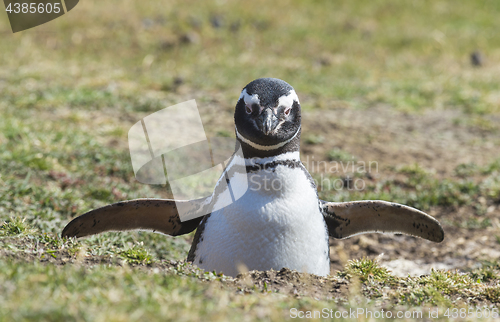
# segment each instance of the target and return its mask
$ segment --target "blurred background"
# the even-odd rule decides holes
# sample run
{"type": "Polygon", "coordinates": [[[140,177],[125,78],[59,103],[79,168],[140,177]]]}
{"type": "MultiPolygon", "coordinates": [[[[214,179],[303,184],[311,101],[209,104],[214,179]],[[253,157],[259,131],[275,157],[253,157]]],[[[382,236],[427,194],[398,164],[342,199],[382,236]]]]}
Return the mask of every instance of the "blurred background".
{"type": "Polygon", "coordinates": [[[287,80],[300,92],[306,109],[351,107],[368,108],[378,105],[386,105],[400,111],[418,111],[450,108],[475,115],[500,111],[496,76],[498,72],[499,43],[497,14],[500,6],[497,1],[465,1],[458,6],[448,1],[363,1],[346,2],[308,1],[298,2],[278,1],[271,6],[265,2],[249,5],[237,2],[155,1],[147,3],[127,0],[101,2],[85,1],[78,4],[78,10],[69,12],[65,17],[23,32],[12,34],[6,16],[0,22],[2,53],[1,59],[3,78],[10,85],[23,88],[30,84],[36,97],[25,98],[24,105],[31,104],[41,107],[64,101],[68,107],[91,108],[95,109],[115,105],[135,111],[153,109],[155,102],[172,93],[199,95],[204,91],[215,94],[206,100],[222,99],[231,107],[241,88],[251,80],[264,76],[273,76],[287,80]]]}
{"type": "MultiPolygon", "coordinates": [[[[143,186],[135,181],[128,154],[127,133],[131,125],[152,112],[191,99],[197,99],[208,135],[234,136],[233,110],[242,88],[256,77],[283,78],[297,90],[303,108],[302,160],[351,163],[377,162],[376,170],[309,168],[316,180],[342,180],[344,189],[320,188],[320,198],[335,201],[381,199],[403,203],[424,210],[437,218],[445,226],[445,241],[439,245],[405,236],[365,235],[332,243],[332,272],[342,268],[346,258],[375,257],[384,252],[381,262],[399,275],[428,273],[431,268],[474,270],[485,263],[497,266],[500,255],[500,131],[500,2],[496,0],[430,1],[273,1],[202,1],[83,0],[68,14],[38,27],[12,34],[6,13],[0,13],[0,215],[4,236],[35,235],[35,239],[11,238],[8,243],[18,250],[32,249],[35,241],[49,246],[70,219],[93,208],[122,200],[143,197],[169,197],[168,187],[143,186]],[[363,180],[363,189],[351,189],[349,179],[363,180]],[[7,230],[12,226],[21,232],[7,230]]],[[[184,259],[193,235],[173,238],[146,233],[109,234],[80,241],[90,255],[117,256],[130,249],[147,254],[154,260],[184,259]]],[[[60,245],[47,248],[60,252],[60,245]]]]}

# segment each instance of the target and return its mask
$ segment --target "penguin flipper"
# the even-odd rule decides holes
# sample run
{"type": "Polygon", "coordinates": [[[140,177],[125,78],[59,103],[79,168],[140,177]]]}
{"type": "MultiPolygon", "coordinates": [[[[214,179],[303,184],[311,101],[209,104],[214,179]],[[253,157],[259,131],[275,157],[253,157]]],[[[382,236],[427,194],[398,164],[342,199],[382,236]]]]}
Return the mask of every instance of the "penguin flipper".
{"type": "Polygon", "coordinates": [[[203,214],[193,219],[181,222],[177,208],[181,202],[183,209],[192,208],[193,212],[200,211],[207,198],[183,201],[178,201],[163,199],[138,199],[120,202],[102,207],[88,212],[74,219],[66,225],[62,232],[62,237],[83,237],[109,231],[150,230],[155,231],[174,236],[186,234],[196,229],[203,218],[203,214]]]}
{"type": "Polygon", "coordinates": [[[436,242],[441,242],[444,238],[444,231],[440,224],[436,219],[421,211],[411,207],[395,203],[377,200],[370,200],[347,202],[327,202],[320,199],[320,207],[324,217],[331,237],[339,239],[346,238],[358,234],[374,232],[387,233],[401,233],[419,237],[436,242]]]}

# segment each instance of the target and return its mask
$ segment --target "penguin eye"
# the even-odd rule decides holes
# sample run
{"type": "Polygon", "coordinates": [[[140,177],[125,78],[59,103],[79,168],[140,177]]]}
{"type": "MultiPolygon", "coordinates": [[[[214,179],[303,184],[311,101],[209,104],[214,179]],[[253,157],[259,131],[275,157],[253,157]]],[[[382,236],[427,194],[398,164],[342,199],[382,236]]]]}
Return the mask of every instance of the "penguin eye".
{"type": "Polygon", "coordinates": [[[291,111],[291,107],[289,107],[285,109],[284,112],[285,116],[288,116],[289,115],[291,111]]]}
{"type": "Polygon", "coordinates": [[[245,106],[245,110],[247,114],[251,114],[252,113],[252,109],[251,106],[247,105],[245,106]]]}

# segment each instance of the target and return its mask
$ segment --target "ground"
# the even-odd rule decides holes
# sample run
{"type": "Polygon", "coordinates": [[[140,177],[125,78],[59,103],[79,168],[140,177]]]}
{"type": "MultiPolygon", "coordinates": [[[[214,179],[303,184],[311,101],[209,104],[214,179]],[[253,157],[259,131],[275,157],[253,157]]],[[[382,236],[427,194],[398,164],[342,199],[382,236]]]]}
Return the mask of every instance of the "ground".
{"type": "Polygon", "coordinates": [[[331,3],[276,1],[272,8],[265,2],[251,6],[233,3],[109,1],[87,1],[79,3],[69,14],[32,30],[12,34],[6,18],[0,21],[0,170],[0,320],[129,321],[156,319],[280,320],[293,317],[293,312],[364,309],[428,313],[437,308],[443,320],[448,309],[475,309],[455,317],[471,319],[500,307],[500,154],[500,100],[499,3],[492,1],[462,1],[459,7],[452,1],[368,1],[331,3]],[[232,113],[241,88],[256,77],[277,76],[294,86],[301,100],[303,119],[301,157],[318,184],[320,199],[335,201],[382,199],[406,204],[427,212],[443,223],[445,241],[434,243],[408,236],[368,234],[331,242],[331,276],[324,278],[290,271],[248,272],[235,278],[202,271],[184,261],[194,234],[173,237],[145,232],[109,233],[77,240],[59,238],[62,228],[73,218],[91,209],[122,200],[147,197],[171,197],[168,186],[146,186],[135,181],[129,157],[127,132],[134,123],[159,109],[196,98],[208,136],[234,136],[232,113]],[[469,56],[478,50],[484,58],[480,67],[472,64],[469,56]]]}

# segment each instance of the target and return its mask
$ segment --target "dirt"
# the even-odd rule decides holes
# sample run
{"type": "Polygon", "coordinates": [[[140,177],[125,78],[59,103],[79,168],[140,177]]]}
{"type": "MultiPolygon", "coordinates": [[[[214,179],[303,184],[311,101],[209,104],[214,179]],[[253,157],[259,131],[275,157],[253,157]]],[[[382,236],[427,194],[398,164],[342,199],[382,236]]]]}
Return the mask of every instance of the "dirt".
{"type": "Polygon", "coordinates": [[[347,297],[349,293],[347,280],[335,277],[336,276],[321,277],[309,274],[304,274],[284,268],[279,271],[269,270],[271,271],[253,271],[241,274],[235,279],[235,283],[241,292],[251,292],[254,286],[261,290],[276,292],[298,297],[305,296],[320,299],[327,299],[343,297],[347,297]]]}
{"type": "MultiPolygon", "coordinates": [[[[417,115],[400,112],[385,106],[377,106],[369,109],[337,108],[325,110],[304,111],[302,117],[302,129],[301,160],[327,160],[327,151],[337,148],[350,153],[358,162],[363,161],[366,165],[371,161],[377,162],[379,171],[370,173],[372,180],[390,179],[398,176],[394,169],[401,166],[417,164],[439,179],[447,178],[454,175],[456,167],[461,164],[474,163],[479,166],[484,166],[500,157],[498,149],[500,145],[500,116],[496,115],[488,116],[485,122],[471,122],[479,116],[471,116],[457,110],[429,110],[417,115]],[[324,138],[319,144],[307,144],[304,139],[311,135],[324,138]]],[[[486,216],[491,219],[492,227],[480,229],[457,228],[457,224],[466,223],[475,211],[472,207],[450,208],[433,208],[428,212],[441,222],[445,231],[445,240],[439,244],[412,237],[397,235],[368,234],[357,236],[347,239],[330,241],[331,273],[341,270],[347,259],[363,258],[377,258],[382,265],[388,268],[396,275],[400,276],[428,274],[432,268],[450,270],[457,269],[467,271],[480,266],[482,261],[500,259],[500,245],[496,239],[500,234],[500,205],[492,203],[485,204],[484,200],[478,200],[487,210],[486,216]]],[[[228,106],[225,118],[207,119],[210,128],[226,128],[232,130],[233,122],[230,108],[228,106]]]]}
{"type": "MultiPolygon", "coordinates": [[[[318,299],[345,298],[349,295],[348,280],[334,276],[323,277],[302,273],[284,268],[279,271],[272,270],[268,271],[252,271],[243,273],[234,278],[224,276],[217,278],[224,286],[232,289],[238,294],[246,294],[261,291],[275,292],[296,297],[312,297],[318,299]]],[[[188,276],[197,276],[196,267],[184,261],[178,261],[168,260],[156,261],[151,264],[129,264],[119,257],[71,254],[66,250],[53,251],[49,254],[42,251],[41,253],[26,251],[21,258],[19,254],[2,247],[0,251],[0,257],[14,261],[31,262],[37,261],[47,265],[73,265],[88,268],[99,265],[128,266],[133,269],[157,273],[163,272],[168,274],[168,270],[174,270],[188,276]]],[[[8,243],[27,243],[27,240],[11,238],[3,240],[8,243]]],[[[210,283],[213,279],[206,279],[201,276],[200,281],[210,283]]]]}
{"type": "MultiPolygon", "coordinates": [[[[417,164],[439,179],[452,177],[459,164],[474,163],[479,166],[485,166],[500,157],[498,149],[500,145],[500,115],[490,115],[485,122],[471,122],[479,116],[471,116],[457,110],[429,110],[419,114],[411,114],[400,112],[385,106],[377,106],[369,109],[356,109],[339,107],[326,110],[320,109],[302,112],[302,127],[301,160],[327,160],[327,151],[337,148],[347,152],[354,156],[356,160],[366,162],[375,161],[378,165],[378,172],[370,173],[372,180],[392,179],[398,176],[394,169],[401,166],[417,164]],[[310,135],[323,138],[322,142],[317,144],[306,144],[305,139],[310,135]]],[[[341,270],[348,259],[363,258],[377,258],[381,264],[399,276],[417,276],[430,273],[431,268],[468,271],[481,265],[481,261],[500,259],[500,245],[496,239],[500,234],[500,204],[491,203],[487,204],[484,200],[478,200],[487,210],[486,216],[491,219],[492,226],[485,229],[458,228],[461,224],[465,224],[475,211],[471,206],[456,208],[432,208],[429,213],[440,221],[445,231],[445,240],[439,244],[413,237],[397,235],[365,234],[342,240],[330,240],[331,272],[341,270]]],[[[208,129],[224,129],[233,130],[232,107],[224,106],[226,117],[207,118],[203,120],[209,124],[208,129]]],[[[219,102],[212,102],[207,110],[213,109],[219,102]]]]}
{"type": "MultiPolygon", "coordinates": [[[[447,110],[428,111],[421,114],[408,114],[381,107],[363,110],[338,108],[331,110],[308,111],[303,113],[302,157],[315,156],[317,160],[325,160],[328,149],[339,148],[355,156],[357,160],[376,161],[379,165],[379,172],[375,174],[375,180],[394,175],[393,167],[417,163],[421,166],[434,172],[437,178],[451,177],[457,164],[473,162],[484,166],[499,156],[500,135],[496,129],[500,129],[500,116],[489,117],[490,126],[487,130],[480,126],[465,125],[456,121],[469,117],[457,111],[447,110]],[[303,144],[306,135],[322,136],[325,140],[318,144],[303,144]]],[[[335,276],[335,272],[342,269],[347,260],[365,257],[378,259],[382,266],[389,268],[394,274],[400,276],[429,274],[431,268],[467,271],[479,266],[483,260],[495,260],[500,258],[500,246],[496,238],[500,235],[500,204],[487,205],[487,216],[492,219],[492,226],[485,229],[458,228],[456,222],[466,222],[474,210],[470,207],[452,208],[433,208],[429,213],[441,222],[445,231],[445,240],[439,244],[408,236],[373,234],[359,235],[346,240],[330,240],[331,276],[326,278],[286,270],[261,272],[252,271],[244,274],[235,279],[227,279],[229,285],[239,292],[245,293],[255,289],[276,291],[296,296],[303,295],[319,298],[344,297],[347,293],[347,282],[335,276]]],[[[77,259],[64,252],[55,257],[49,256],[42,258],[36,254],[27,254],[24,259],[64,265],[72,263],[88,266],[104,263],[122,265],[122,261],[115,258],[93,256],[77,259]]],[[[224,116],[209,120],[208,129],[227,129],[230,133],[234,127],[230,108],[224,107],[224,116]]],[[[162,261],[139,269],[167,269],[176,266],[177,262],[162,261]]],[[[2,256],[14,256],[4,250],[2,256]]]]}
{"type": "MultiPolygon", "coordinates": [[[[482,167],[499,157],[498,147],[500,143],[500,117],[494,116],[488,118],[491,126],[486,129],[480,126],[463,125],[458,121],[472,117],[458,111],[448,110],[427,111],[422,114],[408,114],[391,110],[381,106],[365,110],[341,109],[307,112],[303,116],[303,134],[308,133],[326,138],[321,144],[309,145],[302,144],[302,159],[308,155],[315,156],[316,161],[326,157],[325,151],[336,148],[346,151],[365,163],[376,161],[379,166],[379,173],[372,174],[375,179],[388,178],[396,176],[393,170],[397,166],[417,164],[433,173],[436,178],[451,177],[459,164],[472,162],[482,167]]],[[[381,264],[400,276],[429,274],[431,268],[450,270],[469,270],[479,266],[482,260],[494,260],[500,258],[500,246],[496,238],[500,233],[500,204],[489,203],[485,205],[488,218],[491,218],[492,226],[485,229],[475,229],[457,228],[456,223],[465,223],[474,211],[473,207],[450,208],[433,208],[429,213],[441,222],[445,231],[445,240],[439,244],[407,236],[372,234],[362,235],[343,240],[331,240],[331,272],[342,269],[345,260],[364,257],[371,258],[378,258],[381,264]]]]}
{"type": "MultiPolygon", "coordinates": [[[[358,161],[364,161],[366,165],[371,161],[377,162],[379,171],[370,173],[372,180],[392,179],[398,176],[394,169],[401,166],[417,164],[439,179],[452,177],[458,165],[472,162],[481,167],[500,157],[500,115],[489,115],[484,122],[471,122],[479,116],[471,116],[457,110],[429,110],[416,115],[400,112],[386,106],[377,106],[366,109],[340,108],[319,109],[302,112],[302,128],[301,160],[327,160],[327,151],[336,148],[348,152],[358,161]],[[306,138],[311,135],[324,138],[320,144],[306,144],[306,138]]],[[[440,221],[445,231],[445,240],[438,244],[414,237],[376,234],[366,234],[342,240],[330,240],[331,273],[342,269],[347,260],[365,257],[378,259],[381,264],[399,276],[428,274],[431,268],[468,271],[481,265],[481,261],[500,259],[500,245],[496,239],[500,234],[500,204],[488,203],[483,200],[478,200],[487,210],[486,216],[491,219],[492,226],[485,229],[457,228],[467,222],[475,211],[471,206],[456,208],[432,208],[428,213],[440,221]]],[[[223,99],[215,100],[204,107],[206,112],[204,122],[208,123],[208,130],[214,133],[219,129],[227,129],[230,133],[234,125],[232,115],[233,108],[225,103],[223,99]],[[208,117],[219,105],[223,106],[225,117],[208,117]]]]}
{"type": "Polygon", "coordinates": [[[315,155],[317,159],[326,158],[325,152],[333,148],[339,148],[348,152],[359,160],[367,162],[376,160],[382,173],[392,167],[417,163],[423,168],[434,170],[437,177],[441,178],[453,175],[454,168],[460,164],[473,162],[479,165],[485,165],[500,156],[498,149],[500,142],[500,116],[494,116],[488,117],[491,126],[486,129],[480,126],[466,126],[460,122],[473,117],[454,110],[433,110],[427,111],[422,114],[409,114],[395,111],[387,107],[380,106],[368,109],[348,109],[320,110],[303,113],[303,137],[308,134],[323,136],[325,140],[319,145],[302,145],[302,158],[308,155],[315,155]]]}

